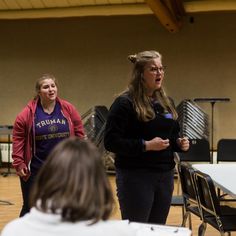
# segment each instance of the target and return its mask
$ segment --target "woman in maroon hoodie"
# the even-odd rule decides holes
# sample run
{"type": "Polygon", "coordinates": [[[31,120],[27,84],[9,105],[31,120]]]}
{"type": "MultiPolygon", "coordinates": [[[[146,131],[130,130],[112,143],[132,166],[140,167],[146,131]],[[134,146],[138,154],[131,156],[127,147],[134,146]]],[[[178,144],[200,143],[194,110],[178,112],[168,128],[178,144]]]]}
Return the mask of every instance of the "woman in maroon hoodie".
{"type": "Polygon", "coordinates": [[[29,211],[29,196],[35,177],[52,149],[58,143],[62,140],[71,136],[77,136],[83,138],[84,136],[84,131],[80,115],[78,113],[73,105],[66,101],[58,98],[57,93],[58,89],[55,77],[48,74],[46,74],[37,80],[36,85],[36,97],[28,103],[26,107],[17,115],[13,129],[13,151],[12,155],[13,161],[13,166],[20,177],[21,187],[23,199],[23,204],[20,216],[22,216],[29,211]]]}

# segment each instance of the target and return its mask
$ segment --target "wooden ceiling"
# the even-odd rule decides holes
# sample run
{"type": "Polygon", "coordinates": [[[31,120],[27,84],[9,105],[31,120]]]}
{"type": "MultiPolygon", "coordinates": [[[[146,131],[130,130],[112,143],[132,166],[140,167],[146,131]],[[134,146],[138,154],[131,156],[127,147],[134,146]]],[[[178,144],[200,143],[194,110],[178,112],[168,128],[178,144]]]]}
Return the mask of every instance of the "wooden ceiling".
{"type": "Polygon", "coordinates": [[[124,15],[132,15],[155,14],[163,25],[171,32],[177,32],[180,28],[182,24],[182,19],[186,14],[195,12],[224,11],[236,11],[236,0],[0,0],[0,19],[15,19],[38,18],[65,17],[97,16],[124,15]]]}

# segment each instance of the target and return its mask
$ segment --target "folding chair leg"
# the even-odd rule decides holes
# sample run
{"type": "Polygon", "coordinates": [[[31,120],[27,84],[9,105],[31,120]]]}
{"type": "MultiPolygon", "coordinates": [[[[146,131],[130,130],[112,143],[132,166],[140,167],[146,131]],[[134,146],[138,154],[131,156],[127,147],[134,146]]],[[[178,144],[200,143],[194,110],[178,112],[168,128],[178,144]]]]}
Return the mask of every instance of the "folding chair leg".
{"type": "Polygon", "coordinates": [[[205,222],[202,222],[198,229],[198,236],[204,236],[205,234],[206,229],[207,225],[205,222]]]}
{"type": "Polygon", "coordinates": [[[186,211],[183,217],[183,220],[181,226],[183,227],[187,226],[186,225],[187,220],[190,215],[190,212],[186,211]]]}
{"type": "Polygon", "coordinates": [[[192,230],[192,226],[191,213],[189,216],[189,229],[192,230]]]}

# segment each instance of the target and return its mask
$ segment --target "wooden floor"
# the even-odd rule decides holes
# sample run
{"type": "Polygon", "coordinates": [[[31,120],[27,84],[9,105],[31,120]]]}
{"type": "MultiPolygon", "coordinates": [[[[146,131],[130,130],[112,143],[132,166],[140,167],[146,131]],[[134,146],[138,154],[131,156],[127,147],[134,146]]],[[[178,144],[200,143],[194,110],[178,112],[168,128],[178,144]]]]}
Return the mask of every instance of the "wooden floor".
{"type": "MultiPolygon", "coordinates": [[[[19,180],[15,174],[11,174],[6,177],[0,176],[0,201],[2,200],[11,202],[14,205],[6,205],[0,202],[0,232],[5,224],[11,220],[18,217],[22,202],[21,198],[21,194],[19,180]]],[[[182,217],[181,207],[171,207],[170,213],[169,215],[167,224],[172,225],[180,225],[182,217]]],[[[193,216],[192,218],[193,226],[193,236],[197,235],[197,229],[200,223],[200,222],[197,218],[193,216]]],[[[219,235],[218,231],[209,226],[207,227],[206,236],[214,236],[219,235]]],[[[115,219],[120,219],[120,214],[118,204],[116,198],[116,204],[112,218],[115,219]]],[[[115,194],[115,176],[110,174],[109,178],[111,182],[114,194],[115,194]]],[[[2,173],[6,170],[0,168],[0,172],[2,173]]],[[[232,233],[232,235],[236,236],[236,233],[232,233]]]]}

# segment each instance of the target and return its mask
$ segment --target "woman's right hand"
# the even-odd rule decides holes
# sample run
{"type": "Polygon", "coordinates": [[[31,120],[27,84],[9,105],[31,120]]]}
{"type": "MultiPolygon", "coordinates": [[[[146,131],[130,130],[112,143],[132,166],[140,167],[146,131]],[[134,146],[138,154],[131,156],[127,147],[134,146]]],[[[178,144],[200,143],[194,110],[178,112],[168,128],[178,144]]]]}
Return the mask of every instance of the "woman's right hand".
{"type": "Polygon", "coordinates": [[[169,139],[163,139],[159,137],[156,137],[151,140],[147,141],[145,141],[145,145],[146,151],[158,151],[166,149],[168,146],[169,148],[170,142],[169,144],[169,139]]]}
{"type": "Polygon", "coordinates": [[[22,177],[26,176],[28,171],[26,167],[22,169],[18,172],[18,174],[21,178],[22,177]]]}

